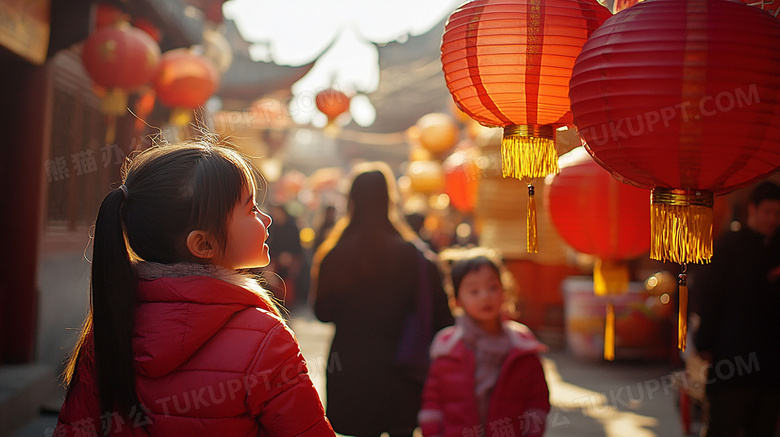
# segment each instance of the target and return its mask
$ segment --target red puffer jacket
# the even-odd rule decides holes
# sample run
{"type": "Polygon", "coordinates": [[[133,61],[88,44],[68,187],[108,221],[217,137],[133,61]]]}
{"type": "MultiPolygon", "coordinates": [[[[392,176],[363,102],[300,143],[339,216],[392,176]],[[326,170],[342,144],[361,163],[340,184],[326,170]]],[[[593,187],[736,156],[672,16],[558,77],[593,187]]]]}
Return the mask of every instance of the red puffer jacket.
{"type": "Polygon", "coordinates": [[[188,265],[167,266],[144,263],[153,267],[150,272],[139,268],[139,276],[156,279],[139,281],[134,344],[137,393],[142,406],[131,412],[130,419],[100,412],[95,378],[92,345],[88,342],[83,349],[55,431],[56,436],[102,435],[101,428],[109,419],[113,435],[142,436],[331,436],[335,435],[325,416],[319,397],[307,374],[307,368],[294,335],[280,318],[273,314],[257,293],[257,284],[226,270],[188,265]],[[193,271],[219,277],[185,276],[193,271]],[[146,411],[148,419],[140,415],[141,407],[146,411]]]}
{"type": "Polygon", "coordinates": [[[534,337],[528,328],[516,322],[504,322],[504,328],[510,337],[512,348],[504,362],[490,399],[486,423],[481,423],[475,394],[475,354],[464,344],[462,327],[456,325],[442,330],[437,334],[431,347],[432,362],[423,393],[422,409],[419,414],[419,422],[424,436],[455,437],[487,435],[543,436],[546,418],[550,408],[548,388],[541,363],[537,353],[546,349],[534,337]]]}

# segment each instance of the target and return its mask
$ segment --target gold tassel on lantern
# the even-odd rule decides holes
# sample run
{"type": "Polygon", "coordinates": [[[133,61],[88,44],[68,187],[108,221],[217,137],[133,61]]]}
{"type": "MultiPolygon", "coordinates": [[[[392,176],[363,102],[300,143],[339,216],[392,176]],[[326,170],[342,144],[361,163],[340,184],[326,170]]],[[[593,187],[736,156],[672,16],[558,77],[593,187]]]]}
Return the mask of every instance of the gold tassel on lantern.
{"type": "Polygon", "coordinates": [[[611,295],[616,294],[621,294],[627,291],[629,283],[629,273],[628,268],[625,262],[605,260],[599,258],[595,260],[594,269],[594,293],[599,296],[611,295]]]}
{"type": "Polygon", "coordinates": [[[614,306],[612,302],[607,303],[605,330],[604,345],[604,359],[610,361],[614,360],[615,354],[615,317],[614,306]]]}
{"type": "Polygon", "coordinates": [[[678,278],[679,293],[678,297],[679,302],[678,321],[678,348],[684,352],[686,348],[687,334],[687,305],[688,301],[687,278],[686,269],[687,271],[687,265],[683,263],[681,272],[678,278]]]}
{"type": "Polygon", "coordinates": [[[534,194],[534,186],[530,184],[528,186],[528,201],[527,224],[526,228],[527,232],[527,252],[532,253],[538,253],[537,224],[536,203],[534,194]]]}
{"type": "Polygon", "coordinates": [[[535,125],[531,126],[521,125],[511,125],[504,128],[502,144],[502,172],[504,177],[511,177],[523,180],[529,180],[559,173],[554,137],[554,131],[551,125],[535,125]]]}
{"type": "Polygon", "coordinates": [[[688,192],[689,191],[654,188],[651,194],[651,258],[662,261],[671,261],[682,265],[682,272],[678,278],[679,289],[678,334],[678,348],[683,351],[686,347],[687,325],[687,303],[688,297],[686,267],[687,263],[696,262],[709,262],[712,256],[713,193],[705,191],[688,192]]]}
{"type": "Polygon", "coordinates": [[[326,136],[330,138],[334,138],[338,137],[341,131],[341,127],[337,124],[335,119],[328,119],[327,123],[323,130],[323,132],[326,136]]]}
{"type": "Polygon", "coordinates": [[[670,261],[680,264],[695,262],[709,262],[712,255],[712,226],[713,216],[712,212],[713,198],[713,193],[704,191],[688,192],[681,190],[672,190],[660,188],[654,188],[651,193],[651,247],[650,258],[661,261],[670,261]]]}
{"type": "Polygon", "coordinates": [[[526,181],[528,184],[529,194],[527,220],[527,252],[532,253],[538,252],[537,236],[536,203],[534,197],[534,186],[529,182],[536,178],[559,173],[557,153],[554,140],[554,129],[548,125],[511,125],[504,128],[501,150],[502,150],[502,173],[504,177],[510,177],[526,181]]]}
{"type": "Polygon", "coordinates": [[[122,115],[127,111],[128,101],[128,95],[123,89],[117,88],[112,88],[107,90],[105,95],[101,101],[101,111],[108,114],[117,115],[122,115]]]}
{"type": "MultiPolygon", "coordinates": [[[[595,260],[594,271],[594,293],[598,296],[610,296],[627,292],[629,282],[629,273],[628,268],[625,262],[605,260],[599,258],[595,260]]],[[[615,315],[614,306],[610,299],[607,306],[604,340],[604,359],[610,361],[614,360],[615,354],[615,315]]]]}
{"type": "Polygon", "coordinates": [[[128,95],[123,89],[117,88],[112,88],[107,90],[105,95],[102,99],[101,104],[101,112],[106,113],[106,129],[105,140],[106,144],[113,144],[116,133],[116,117],[121,116],[126,113],[128,104],[128,95]]]}

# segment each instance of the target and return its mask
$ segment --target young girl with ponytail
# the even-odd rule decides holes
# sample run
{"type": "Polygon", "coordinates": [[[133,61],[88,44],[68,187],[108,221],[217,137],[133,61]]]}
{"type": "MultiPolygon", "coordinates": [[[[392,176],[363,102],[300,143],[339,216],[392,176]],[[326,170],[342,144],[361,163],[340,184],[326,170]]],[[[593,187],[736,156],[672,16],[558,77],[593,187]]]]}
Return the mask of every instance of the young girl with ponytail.
{"type": "Polygon", "coordinates": [[[271,219],[255,205],[256,177],[250,165],[237,153],[208,139],[185,144],[155,147],[139,154],[128,168],[123,183],[107,195],[101,204],[95,225],[91,280],[91,304],[84,328],[66,370],[67,393],[54,436],[110,435],[195,436],[313,436],[334,435],[313,385],[293,333],[288,329],[270,295],[250,276],[240,273],[241,269],[266,266],[269,262],[267,239],[271,219]]]}

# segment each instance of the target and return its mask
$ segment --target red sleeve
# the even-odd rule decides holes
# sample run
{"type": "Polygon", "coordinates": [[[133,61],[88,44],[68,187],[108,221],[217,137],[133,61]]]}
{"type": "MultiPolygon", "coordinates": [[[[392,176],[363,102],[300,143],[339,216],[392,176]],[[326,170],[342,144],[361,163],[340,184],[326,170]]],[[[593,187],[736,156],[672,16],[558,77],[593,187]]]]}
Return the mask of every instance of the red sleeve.
{"type": "Polygon", "coordinates": [[[418,421],[424,437],[442,436],[444,431],[444,417],[442,408],[441,389],[441,379],[440,379],[442,363],[440,359],[435,359],[431,364],[425,383],[422,395],[422,403],[421,410],[418,415],[418,421]]]}
{"type": "Polygon", "coordinates": [[[284,324],[281,323],[267,334],[266,340],[260,347],[246,376],[248,383],[247,401],[250,412],[257,417],[266,435],[283,437],[298,436],[336,436],[326,418],[319,396],[308,375],[308,369],[293,334],[284,324]]]}
{"type": "Polygon", "coordinates": [[[544,434],[546,421],[550,408],[548,387],[541,361],[537,355],[533,355],[528,361],[527,377],[526,378],[528,390],[528,398],[524,415],[530,426],[526,428],[527,432],[523,435],[529,437],[540,437],[544,434]]]}

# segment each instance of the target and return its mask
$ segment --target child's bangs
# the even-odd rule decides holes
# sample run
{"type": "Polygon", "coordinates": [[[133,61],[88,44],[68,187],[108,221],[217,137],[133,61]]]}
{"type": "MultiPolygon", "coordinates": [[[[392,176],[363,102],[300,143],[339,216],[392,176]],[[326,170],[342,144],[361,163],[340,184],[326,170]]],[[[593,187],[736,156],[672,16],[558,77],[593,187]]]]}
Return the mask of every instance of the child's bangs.
{"type": "Polygon", "coordinates": [[[208,230],[215,234],[223,247],[227,239],[227,231],[230,215],[233,209],[239,202],[243,204],[247,195],[254,195],[259,176],[256,172],[243,158],[238,152],[222,147],[212,147],[204,156],[195,173],[195,183],[193,211],[196,217],[194,221],[196,228],[208,230]]]}

